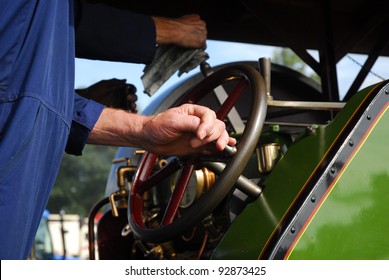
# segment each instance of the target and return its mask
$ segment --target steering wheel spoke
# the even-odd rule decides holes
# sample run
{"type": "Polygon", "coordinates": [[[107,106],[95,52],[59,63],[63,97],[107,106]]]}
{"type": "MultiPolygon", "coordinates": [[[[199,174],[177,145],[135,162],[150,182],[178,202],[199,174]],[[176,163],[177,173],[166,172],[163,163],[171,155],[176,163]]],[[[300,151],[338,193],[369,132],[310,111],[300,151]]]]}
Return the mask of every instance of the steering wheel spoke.
{"type": "Polygon", "coordinates": [[[194,165],[190,160],[184,167],[181,172],[177,181],[174,188],[173,193],[166,209],[165,214],[162,220],[161,225],[165,226],[172,223],[176,215],[179,208],[180,203],[188,186],[189,182],[194,170],[194,165]]]}
{"type": "Polygon", "coordinates": [[[238,99],[242,94],[247,86],[247,82],[244,78],[240,78],[237,85],[235,87],[231,92],[228,97],[223,103],[219,109],[216,114],[218,119],[223,120],[227,117],[228,114],[234,106],[238,99]]]}

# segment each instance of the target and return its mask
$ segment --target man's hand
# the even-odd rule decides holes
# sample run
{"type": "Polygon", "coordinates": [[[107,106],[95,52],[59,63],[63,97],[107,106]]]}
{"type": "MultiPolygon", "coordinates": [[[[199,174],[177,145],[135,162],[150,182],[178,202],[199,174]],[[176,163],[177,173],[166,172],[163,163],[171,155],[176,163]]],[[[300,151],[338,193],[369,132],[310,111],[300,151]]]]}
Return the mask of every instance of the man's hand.
{"type": "Polygon", "coordinates": [[[215,112],[206,107],[192,104],[185,104],[178,107],[169,109],[159,114],[152,116],[145,116],[133,114],[120,110],[105,108],[89,136],[88,143],[95,144],[118,146],[129,146],[141,148],[160,155],[182,155],[196,153],[210,153],[217,150],[221,151],[228,145],[233,146],[236,144],[236,140],[228,135],[223,121],[217,119],[215,112]]]}
{"type": "Polygon", "coordinates": [[[224,122],[217,119],[215,112],[206,107],[189,104],[185,104],[179,107],[172,108],[149,119],[144,125],[142,132],[147,144],[150,145],[145,149],[160,154],[171,154],[178,155],[199,152],[210,152],[217,149],[221,151],[225,148],[227,144],[232,145],[236,145],[236,139],[230,138],[226,130],[224,122]]]}
{"type": "Polygon", "coordinates": [[[199,49],[201,48],[205,49],[206,45],[207,32],[206,23],[201,19],[199,15],[191,14],[192,15],[187,15],[174,19],[170,18],[156,17],[152,17],[156,26],[156,42],[159,44],[174,44],[182,47],[199,49]]]}

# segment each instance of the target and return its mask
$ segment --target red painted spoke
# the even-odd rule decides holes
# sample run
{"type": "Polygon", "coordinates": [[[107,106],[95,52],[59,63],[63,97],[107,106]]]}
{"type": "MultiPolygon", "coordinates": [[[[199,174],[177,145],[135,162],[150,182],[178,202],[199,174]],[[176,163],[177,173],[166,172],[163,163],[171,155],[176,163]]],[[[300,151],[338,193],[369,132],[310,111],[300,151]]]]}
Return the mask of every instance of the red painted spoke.
{"type": "Polygon", "coordinates": [[[228,114],[234,106],[240,96],[244,91],[247,85],[247,82],[245,78],[240,78],[237,85],[235,87],[231,93],[219,109],[217,113],[217,118],[221,120],[224,120],[227,116],[228,114]]]}
{"type": "Polygon", "coordinates": [[[154,174],[150,175],[153,169],[155,162],[157,159],[156,155],[151,154],[150,159],[147,159],[146,165],[138,180],[134,180],[134,184],[133,189],[138,194],[142,194],[149,190],[155,186],[163,180],[170,176],[178,170],[181,166],[180,161],[176,158],[170,162],[164,167],[156,172],[154,174]]]}
{"type": "Polygon", "coordinates": [[[184,167],[178,179],[172,195],[167,207],[165,214],[161,223],[162,225],[163,226],[168,225],[172,223],[177,213],[178,208],[187,187],[189,183],[191,177],[194,170],[194,165],[190,160],[184,167]]]}
{"type": "Polygon", "coordinates": [[[134,181],[132,189],[132,193],[139,193],[138,189],[140,188],[140,187],[144,182],[150,175],[153,169],[158,156],[154,154],[147,152],[146,151],[144,155],[143,156],[139,165],[139,168],[136,174],[135,173],[134,181]]]}

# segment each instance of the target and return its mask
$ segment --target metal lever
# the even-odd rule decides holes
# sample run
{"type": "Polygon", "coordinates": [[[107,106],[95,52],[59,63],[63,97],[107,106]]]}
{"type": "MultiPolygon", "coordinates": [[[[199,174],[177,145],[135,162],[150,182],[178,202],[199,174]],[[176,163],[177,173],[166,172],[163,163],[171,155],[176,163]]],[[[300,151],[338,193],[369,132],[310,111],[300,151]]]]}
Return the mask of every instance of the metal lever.
{"type": "Polygon", "coordinates": [[[223,151],[228,155],[231,156],[235,155],[236,151],[237,153],[237,148],[235,146],[231,146],[227,145],[224,149],[223,151]]]}
{"type": "Polygon", "coordinates": [[[258,60],[258,64],[259,70],[261,74],[264,79],[265,83],[265,87],[266,93],[268,97],[268,100],[272,100],[273,99],[270,92],[271,90],[271,59],[268,57],[263,57],[265,58],[261,58],[258,60]]]}

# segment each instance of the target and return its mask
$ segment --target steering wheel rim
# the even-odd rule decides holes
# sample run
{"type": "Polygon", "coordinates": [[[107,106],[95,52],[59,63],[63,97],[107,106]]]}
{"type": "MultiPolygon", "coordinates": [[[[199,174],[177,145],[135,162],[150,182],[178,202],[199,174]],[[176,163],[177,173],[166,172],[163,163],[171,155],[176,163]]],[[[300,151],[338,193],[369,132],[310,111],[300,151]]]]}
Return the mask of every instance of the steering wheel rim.
{"type": "MultiPolygon", "coordinates": [[[[182,233],[202,220],[214,210],[231,190],[244,169],[255,149],[261,133],[267,110],[267,98],[264,81],[260,73],[253,67],[243,64],[235,64],[221,69],[207,77],[186,93],[181,99],[177,101],[177,105],[188,103],[197,103],[207,93],[211,92],[218,86],[232,79],[239,79],[238,83],[233,92],[221,105],[217,113],[218,119],[224,119],[244,90],[241,87],[243,83],[250,86],[252,99],[248,120],[241,138],[237,145],[237,151],[227,164],[224,170],[218,177],[212,187],[204,194],[178,218],[174,219],[175,213],[169,214],[167,208],[163,220],[159,228],[147,228],[143,221],[143,193],[154,186],[165,175],[150,176],[158,155],[149,152],[145,153],[136,172],[128,200],[128,220],[135,236],[147,242],[160,243],[169,240],[182,233]]],[[[185,187],[177,186],[178,192],[185,192],[186,185],[194,169],[194,164],[190,159],[183,169],[183,182],[177,182],[185,187]]],[[[181,168],[180,163],[174,162],[167,167],[173,169],[181,168]]],[[[177,194],[174,190],[171,200],[180,199],[184,193],[177,194]]]]}

